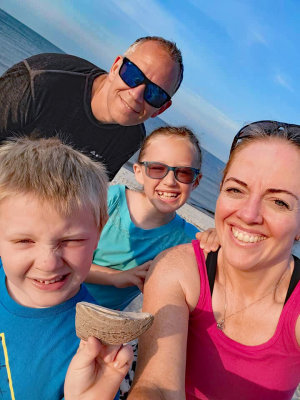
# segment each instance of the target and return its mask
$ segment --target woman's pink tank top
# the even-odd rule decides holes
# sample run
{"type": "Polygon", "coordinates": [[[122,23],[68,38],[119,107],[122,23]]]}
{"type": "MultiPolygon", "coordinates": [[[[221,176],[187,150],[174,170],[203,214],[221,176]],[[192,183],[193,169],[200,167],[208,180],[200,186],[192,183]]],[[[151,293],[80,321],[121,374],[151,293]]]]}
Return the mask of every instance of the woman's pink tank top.
{"type": "Polygon", "coordinates": [[[198,241],[192,241],[198,265],[200,277],[200,295],[198,303],[194,311],[190,314],[187,352],[186,375],[186,399],[233,400],[290,400],[300,380],[300,349],[295,336],[295,325],[300,313],[300,281],[297,285],[282,311],[277,328],[272,338],[263,344],[254,346],[247,346],[234,341],[217,328],[212,309],[212,302],[204,256],[202,250],[200,250],[198,241]]]}

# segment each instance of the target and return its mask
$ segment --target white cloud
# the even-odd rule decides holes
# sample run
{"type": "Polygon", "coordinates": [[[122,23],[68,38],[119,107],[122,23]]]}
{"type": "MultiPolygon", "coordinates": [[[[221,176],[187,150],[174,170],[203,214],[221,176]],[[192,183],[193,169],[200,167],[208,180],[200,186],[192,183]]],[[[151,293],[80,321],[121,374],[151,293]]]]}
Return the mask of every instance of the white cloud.
{"type": "Polygon", "coordinates": [[[248,36],[249,44],[256,43],[263,44],[261,45],[268,46],[268,43],[264,35],[258,30],[261,28],[257,27],[252,29],[250,27],[248,31],[248,36]]]}
{"type": "Polygon", "coordinates": [[[278,84],[291,92],[294,92],[294,90],[292,86],[290,85],[289,80],[287,77],[280,73],[277,73],[274,78],[275,82],[278,84]]]}
{"type": "Polygon", "coordinates": [[[185,124],[193,128],[199,136],[204,147],[222,159],[226,159],[231,142],[233,137],[240,128],[241,124],[234,121],[220,110],[199,95],[193,92],[185,87],[181,87],[179,91],[176,95],[174,103],[170,109],[161,117],[169,123],[173,125],[179,124],[180,125],[185,124]]]}
{"type": "Polygon", "coordinates": [[[239,42],[247,45],[251,45],[257,43],[268,47],[267,32],[269,29],[265,21],[261,24],[256,14],[255,6],[251,6],[251,2],[242,2],[238,0],[229,0],[225,1],[221,0],[209,1],[190,0],[188,1],[201,12],[208,16],[211,20],[216,22],[227,34],[235,42],[239,42]]]}
{"type": "Polygon", "coordinates": [[[179,28],[184,29],[184,26],[179,19],[172,17],[170,10],[165,10],[160,3],[153,0],[144,1],[144,0],[127,1],[121,0],[111,0],[123,13],[143,29],[148,35],[155,35],[158,31],[160,36],[163,36],[172,40],[178,35],[179,28]]]}

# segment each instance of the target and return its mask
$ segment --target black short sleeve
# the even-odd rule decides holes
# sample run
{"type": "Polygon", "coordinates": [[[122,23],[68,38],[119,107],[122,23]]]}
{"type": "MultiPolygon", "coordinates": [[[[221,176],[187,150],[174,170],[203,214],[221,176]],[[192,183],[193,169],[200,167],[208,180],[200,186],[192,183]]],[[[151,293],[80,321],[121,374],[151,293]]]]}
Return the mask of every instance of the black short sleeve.
{"type": "Polygon", "coordinates": [[[33,97],[31,91],[31,85],[29,73],[24,62],[20,62],[9,69],[0,77],[0,139],[11,136],[14,133],[21,133],[24,128],[33,121],[34,117],[33,102],[33,97]]]}

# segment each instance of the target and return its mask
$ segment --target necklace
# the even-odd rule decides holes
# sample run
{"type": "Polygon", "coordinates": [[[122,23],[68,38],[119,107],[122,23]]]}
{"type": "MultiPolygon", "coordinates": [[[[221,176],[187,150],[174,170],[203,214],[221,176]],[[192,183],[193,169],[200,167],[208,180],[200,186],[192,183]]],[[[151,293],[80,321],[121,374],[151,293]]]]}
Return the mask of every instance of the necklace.
{"type": "Polygon", "coordinates": [[[222,331],[225,329],[225,321],[232,317],[233,316],[249,308],[262,300],[273,293],[273,291],[275,295],[277,289],[283,280],[290,266],[290,262],[286,269],[277,283],[273,286],[272,290],[268,292],[264,295],[258,299],[239,310],[232,313],[230,315],[226,316],[227,306],[226,285],[226,277],[225,268],[223,269],[224,273],[224,294],[225,298],[224,305],[224,313],[223,318],[216,323],[218,329],[222,331]]]}

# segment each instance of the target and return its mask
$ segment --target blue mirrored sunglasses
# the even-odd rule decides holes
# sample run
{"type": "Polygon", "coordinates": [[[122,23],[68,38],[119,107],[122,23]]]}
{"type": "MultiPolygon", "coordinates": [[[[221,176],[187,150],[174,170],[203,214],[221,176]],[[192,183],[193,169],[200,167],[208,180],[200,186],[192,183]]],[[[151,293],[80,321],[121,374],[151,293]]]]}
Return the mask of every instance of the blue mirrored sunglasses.
{"type": "Polygon", "coordinates": [[[146,85],[144,92],[144,100],[150,105],[156,108],[162,107],[165,103],[171,99],[171,98],[164,90],[154,83],[150,81],[138,67],[132,62],[128,58],[124,57],[122,65],[119,70],[119,74],[121,78],[129,87],[133,88],[138,86],[142,84],[146,85]]]}
{"type": "Polygon", "coordinates": [[[144,161],[146,162],[140,162],[138,163],[145,166],[145,171],[147,176],[153,179],[163,179],[167,175],[170,170],[174,172],[175,179],[181,183],[190,184],[194,182],[200,173],[200,169],[189,167],[177,166],[179,167],[171,167],[165,164],[157,162],[150,162],[144,161]]]}

